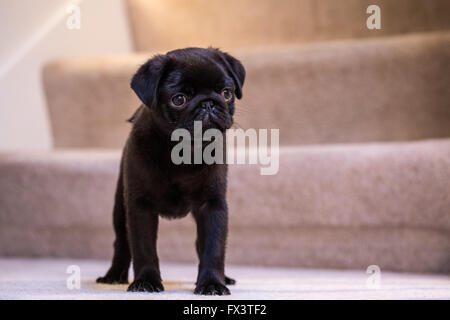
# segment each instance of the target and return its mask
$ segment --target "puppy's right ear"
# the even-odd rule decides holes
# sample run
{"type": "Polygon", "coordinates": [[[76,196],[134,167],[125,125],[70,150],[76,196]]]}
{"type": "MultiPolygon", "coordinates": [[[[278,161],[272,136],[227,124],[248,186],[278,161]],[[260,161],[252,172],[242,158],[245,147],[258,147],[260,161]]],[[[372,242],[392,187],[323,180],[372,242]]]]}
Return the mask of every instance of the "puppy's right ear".
{"type": "Polygon", "coordinates": [[[162,78],[163,74],[166,64],[166,56],[162,55],[157,55],[141,66],[133,77],[131,81],[131,87],[145,106],[151,107],[155,107],[158,103],[159,87],[160,79],[162,78]]]}

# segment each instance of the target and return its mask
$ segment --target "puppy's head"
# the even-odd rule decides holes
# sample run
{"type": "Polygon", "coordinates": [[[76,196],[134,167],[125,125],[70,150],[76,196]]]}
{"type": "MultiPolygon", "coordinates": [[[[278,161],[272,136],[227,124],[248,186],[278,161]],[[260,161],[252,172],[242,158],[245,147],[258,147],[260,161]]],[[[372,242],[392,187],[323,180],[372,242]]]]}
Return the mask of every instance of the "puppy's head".
{"type": "Polygon", "coordinates": [[[192,132],[194,125],[194,121],[201,121],[203,129],[216,128],[223,131],[231,127],[235,108],[235,99],[242,98],[242,88],[245,77],[245,70],[242,63],[228,54],[212,48],[187,48],[172,51],[164,55],[157,55],[142,65],[132,79],[131,86],[144,105],[150,108],[158,123],[168,131],[180,128],[185,128],[192,132]]]}

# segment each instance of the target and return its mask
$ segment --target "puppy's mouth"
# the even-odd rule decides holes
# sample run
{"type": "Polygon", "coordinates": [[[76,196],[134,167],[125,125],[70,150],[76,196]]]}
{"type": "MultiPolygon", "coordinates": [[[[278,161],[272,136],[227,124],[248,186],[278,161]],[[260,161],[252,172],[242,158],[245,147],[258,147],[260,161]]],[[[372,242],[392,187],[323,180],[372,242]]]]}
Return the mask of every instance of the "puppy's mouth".
{"type": "Polygon", "coordinates": [[[205,110],[201,110],[198,116],[197,116],[195,120],[197,121],[201,121],[202,123],[202,127],[206,129],[209,128],[216,128],[222,130],[226,129],[226,126],[227,120],[222,118],[220,114],[217,114],[213,111],[209,112],[205,110]]]}

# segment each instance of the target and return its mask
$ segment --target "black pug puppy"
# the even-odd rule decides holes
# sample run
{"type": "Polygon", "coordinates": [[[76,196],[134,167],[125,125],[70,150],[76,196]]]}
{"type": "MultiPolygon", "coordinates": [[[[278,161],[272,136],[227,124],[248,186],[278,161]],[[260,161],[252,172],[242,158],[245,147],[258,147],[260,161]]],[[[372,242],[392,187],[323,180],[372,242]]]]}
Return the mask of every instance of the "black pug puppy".
{"type": "Polygon", "coordinates": [[[187,164],[175,165],[171,160],[171,149],[179,142],[171,141],[171,134],[174,129],[185,128],[193,134],[194,121],[201,121],[203,129],[216,128],[223,132],[232,126],[236,98],[240,100],[246,72],[241,62],[226,53],[214,48],[187,48],[169,52],[165,55],[157,55],[142,65],[132,79],[131,87],[143,103],[130,120],[133,126],[123,152],[114,205],[113,220],[116,237],[112,265],[105,276],[96,280],[101,283],[128,283],[128,270],[132,258],[135,277],[127,291],[159,292],[163,290],[156,244],[159,215],[170,219],[184,217],[191,211],[197,224],[196,250],[200,259],[195,294],[224,295],[231,294],[225,284],[234,284],[234,280],[224,275],[224,263],[228,221],[226,196],[227,178],[227,164],[187,164]]]}

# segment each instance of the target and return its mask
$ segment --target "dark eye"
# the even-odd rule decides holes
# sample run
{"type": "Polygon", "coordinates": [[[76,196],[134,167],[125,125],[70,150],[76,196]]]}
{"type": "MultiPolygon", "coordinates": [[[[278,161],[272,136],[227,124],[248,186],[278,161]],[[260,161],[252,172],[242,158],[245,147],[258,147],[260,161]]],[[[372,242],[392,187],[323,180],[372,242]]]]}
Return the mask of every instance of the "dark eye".
{"type": "Polygon", "coordinates": [[[228,102],[233,98],[233,93],[230,88],[225,88],[225,89],[221,91],[223,92],[221,94],[225,101],[228,102]]]}
{"type": "Polygon", "coordinates": [[[171,98],[171,101],[173,106],[179,108],[183,106],[187,101],[187,96],[183,94],[179,93],[175,95],[171,98]]]}

